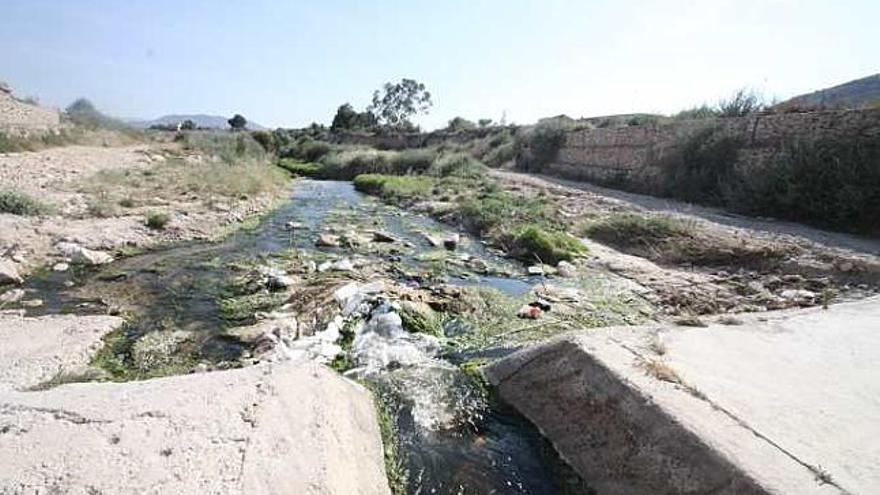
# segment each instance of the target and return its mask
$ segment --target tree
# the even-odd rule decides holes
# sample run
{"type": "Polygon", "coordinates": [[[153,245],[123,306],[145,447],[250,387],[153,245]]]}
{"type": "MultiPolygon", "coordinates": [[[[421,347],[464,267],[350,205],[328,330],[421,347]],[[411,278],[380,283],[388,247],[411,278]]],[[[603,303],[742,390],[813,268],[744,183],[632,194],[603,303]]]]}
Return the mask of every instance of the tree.
{"type": "Polygon", "coordinates": [[[405,78],[396,84],[386,83],[381,90],[376,90],[373,95],[372,102],[367,111],[373,113],[384,126],[397,129],[407,129],[415,127],[410,118],[418,114],[426,114],[432,105],[431,94],[426,90],[425,85],[414,80],[405,78]]]}
{"type": "Polygon", "coordinates": [[[241,130],[246,128],[247,122],[246,118],[239,114],[235,114],[232,118],[228,120],[228,123],[233,130],[241,130]]]}
{"type": "Polygon", "coordinates": [[[486,128],[492,125],[493,122],[492,119],[487,118],[483,118],[478,120],[478,124],[480,128],[486,128]]]}
{"type": "Polygon", "coordinates": [[[182,122],[180,128],[183,130],[195,130],[197,127],[196,123],[192,120],[188,119],[182,122]]]}
{"type": "Polygon", "coordinates": [[[469,130],[475,129],[477,125],[473,123],[473,122],[461,117],[455,117],[448,122],[447,130],[453,132],[469,130]]]}
{"type": "Polygon", "coordinates": [[[374,114],[370,111],[356,112],[350,104],[346,103],[338,108],[331,125],[331,130],[335,131],[344,130],[367,130],[375,128],[378,124],[378,120],[374,114]]]}

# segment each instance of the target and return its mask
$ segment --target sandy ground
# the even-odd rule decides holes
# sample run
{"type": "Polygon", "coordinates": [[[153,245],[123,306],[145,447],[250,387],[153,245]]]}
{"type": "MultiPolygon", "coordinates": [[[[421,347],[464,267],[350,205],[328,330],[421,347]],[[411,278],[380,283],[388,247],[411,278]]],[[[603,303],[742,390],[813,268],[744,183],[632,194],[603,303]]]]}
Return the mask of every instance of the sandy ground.
{"type": "MultiPolygon", "coordinates": [[[[134,169],[148,170],[181,152],[172,143],[118,147],[74,146],[55,148],[35,152],[0,154],[0,182],[2,189],[22,192],[53,206],[53,214],[46,216],[22,216],[0,213],[0,256],[15,260],[21,273],[61,258],[53,246],[60,241],[74,242],[91,249],[112,250],[124,247],[149,246],[160,242],[210,238],[228,225],[267,208],[275,198],[266,196],[246,199],[232,198],[207,198],[194,195],[175,198],[171,201],[157,198],[147,206],[122,209],[110,215],[96,215],[89,212],[89,205],[100,198],[100,192],[84,190],[83,184],[100,171],[134,169]],[[153,210],[170,213],[171,221],[166,229],[160,230],[149,229],[145,224],[145,215],[153,210]]],[[[187,155],[186,159],[196,166],[202,157],[187,155]]]]}

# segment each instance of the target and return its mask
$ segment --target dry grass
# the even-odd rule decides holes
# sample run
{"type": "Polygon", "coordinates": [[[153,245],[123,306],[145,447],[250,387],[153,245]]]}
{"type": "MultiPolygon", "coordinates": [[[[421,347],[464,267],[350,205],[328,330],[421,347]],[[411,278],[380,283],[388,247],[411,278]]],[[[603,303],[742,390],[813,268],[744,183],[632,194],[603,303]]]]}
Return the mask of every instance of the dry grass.
{"type": "MultiPolygon", "coordinates": [[[[96,204],[105,205],[134,204],[155,205],[167,202],[202,200],[206,201],[218,196],[228,198],[245,199],[277,191],[287,180],[286,174],[276,167],[252,162],[234,165],[221,162],[191,163],[180,160],[170,160],[163,164],[150,168],[101,171],[86,180],[80,187],[80,191],[96,197],[96,204]]],[[[106,213],[110,209],[98,208],[106,213]]]]}
{"type": "Polygon", "coordinates": [[[683,384],[682,380],[675,370],[665,363],[659,360],[643,360],[640,364],[647,374],[659,380],[675,384],[683,384]]]}

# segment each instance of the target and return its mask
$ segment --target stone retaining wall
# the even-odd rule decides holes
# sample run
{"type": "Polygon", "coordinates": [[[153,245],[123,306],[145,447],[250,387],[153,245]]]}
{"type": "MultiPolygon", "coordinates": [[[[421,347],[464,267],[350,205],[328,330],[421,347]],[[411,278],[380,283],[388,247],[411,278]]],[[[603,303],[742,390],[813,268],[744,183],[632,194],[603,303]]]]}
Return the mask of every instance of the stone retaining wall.
{"type": "Polygon", "coordinates": [[[663,159],[680,147],[691,136],[712,127],[725,134],[741,138],[745,144],[738,160],[745,164],[760,163],[777,152],[786,144],[803,138],[846,137],[880,138],[880,109],[863,110],[842,110],[815,112],[759,115],[739,118],[719,118],[617,128],[586,129],[569,132],[555,162],[544,167],[543,173],[572,179],[605,183],[638,184],[655,176],[663,159]]]}

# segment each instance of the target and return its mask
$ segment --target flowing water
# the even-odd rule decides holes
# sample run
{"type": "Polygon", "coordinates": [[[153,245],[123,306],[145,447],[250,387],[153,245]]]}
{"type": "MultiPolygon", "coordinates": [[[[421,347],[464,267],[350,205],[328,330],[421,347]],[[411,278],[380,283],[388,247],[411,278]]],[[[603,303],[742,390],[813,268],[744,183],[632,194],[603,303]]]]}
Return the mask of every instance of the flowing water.
{"type": "MultiPolygon", "coordinates": [[[[218,314],[216,287],[235,274],[237,262],[294,248],[313,251],[318,234],[329,224],[352,225],[354,221],[370,223],[415,248],[407,253],[392,252],[374,255],[416,271],[424,267],[423,254],[432,250],[423,233],[449,230],[428,218],[387,206],[355,191],[351,183],[334,181],[304,181],[298,185],[289,202],[263,218],[255,228],[242,230],[217,243],[187,243],[127,257],[99,269],[44,273],[30,279],[26,288],[44,301],[44,306],[28,310],[32,315],[63,312],[102,313],[117,307],[130,316],[127,331],[131,339],[153,330],[171,327],[198,333],[198,354],[209,360],[235,359],[245,350],[242,344],[224,335],[225,322],[218,314]]],[[[396,444],[409,493],[427,494],[434,493],[557,493],[577,482],[536,430],[514,411],[491,396],[457,366],[430,337],[402,332],[394,308],[384,304],[373,308],[369,319],[358,331],[352,352],[361,367],[349,373],[368,382],[391,415],[396,431],[396,444]]],[[[464,258],[478,258],[501,270],[491,275],[464,273],[447,281],[457,284],[490,286],[516,297],[528,291],[537,281],[522,274],[522,268],[489,252],[476,240],[465,240],[458,251],[464,258]]],[[[321,249],[321,255],[340,257],[350,255],[344,248],[321,249]]],[[[402,270],[397,283],[407,284],[407,270],[402,270]]]]}

